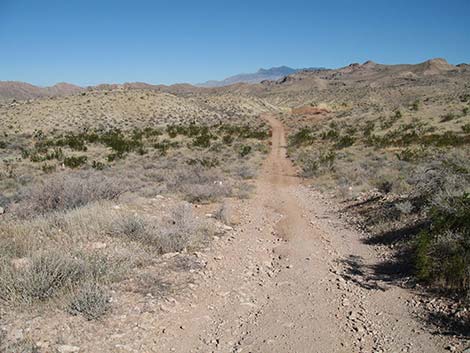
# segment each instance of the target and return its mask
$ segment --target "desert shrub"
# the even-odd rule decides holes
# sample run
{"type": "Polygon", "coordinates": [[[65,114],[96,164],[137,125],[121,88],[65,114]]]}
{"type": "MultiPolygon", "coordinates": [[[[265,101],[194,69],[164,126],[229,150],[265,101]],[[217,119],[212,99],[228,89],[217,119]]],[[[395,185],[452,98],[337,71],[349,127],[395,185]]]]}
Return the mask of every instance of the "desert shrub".
{"type": "Polygon", "coordinates": [[[111,235],[116,236],[124,237],[129,240],[138,242],[156,249],[158,253],[163,254],[169,252],[181,251],[186,248],[191,247],[195,247],[202,242],[208,233],[208,228],[193,212],[190,205],[179,205],[171,211],[169,218],[167,220],[131,215],[126,216],[116,222],[111,229],[111,235]]]}
{"type": "Polygon", "coordinates": [[[315,137],[314,133],[310,128],[304,127],[295,133],[289,136],[289,146],[296,147],[304,145],[308,145],[312,143],[314,141],[315,137]]]}
{"type": "Polygon", "coordinates": [[[368,137],[371,136],[372,132],[373,132],[375,127],[375,123],[372,121],[368,121],[365,126],[363,132],[364,137],[368,137]]]}
{"type": "Polygon", "coordinates": [[[171,180],[168,180],[167,185],[170,190],[181,192],[188,201],[193,202],[215,201],[223,197],[229,196],[232,191],[231,187],[225,181],[216,171],[208,170],[199,165],[192,166],[188,166],[188,168],[176,170],[171,180]]]}
{"type": "Polygon", "coordinates": [[[334,164],[336,157],[335,151],[320,151],[319,153],[315,153],[312,155],[308,154],[304,154],[300,157],[300,161],[302,166],[302,176],[308,178],[319,175],[328,171],[330,171],[334,168],[334,164]]]}
{"type": "Polygon", "coordinates": [[[416,111],[418,111],[419,110],[420,102],[419,100],[415,100],[412,105],[411,108],[411,110],[416,111]]]}
{"type": "Polygon", "coordinates": [[[470,123],[466,123],[468,124],[463,125],[461,128],[464,133],[470,134],[470,123]]]}
{"type": "Polygon", "coordinates": [[[375,185],[378,191],[382,193],[383,194],[387,194],[391,192],[393,187],[393,181],[387,179],[381,178],[380,178],[375,181],[375,185]]]}
{"type": "Polygon", "coordinates": [[[81,286],[74,292],[69,305],[68,311],[73,315],[83,315],[88,320],[94,320],[103,316],[108,310],[110,306],[110,302],[109,301],[110,297],[105,288],[94,282],[87,282],[81,286]]]}
{"type": "Polygon", "coordinates": [[[211,143],[211,140],[215,138],[212,134],[208,133],[205,133],[198,135],[193,138],[192,145],[197,147],[206,148],[210,147],[211,143]]]}
{"type": "Polygon", "coordinates": [[[468,194],[463,194],[462,196],[456,197],[450,197],[444,205],[434,205],[429,212],[431,225],[430,230],[424,231],[420,234],[416,249],[416,264],[418,276],[421,279],[429,282],[440,283],[446,286],[460,290],[466,293],[470,290],[470,198],[468,194]]]}
{"type": "Polygon", "coordinates": [[[231,135],[227,134],[222,137],[222,139],[223,143],[227,145],[231,145],[233,143],[234,139],[235,138],[231,135]]]}
{"type": "Polygon", "coordinates": [[[248,125],[239,125],[223,124],[219,127],[219,131],[224,133],[228,136],[236,137],[246,139],[255,139],[262,140],[266,139],[270,137],[270,130],[264,124],[256,126],[248,125]]]}
{"type": "Polygon", "coordinates": [[[82,134],[76,135],[72,133],[67,134],[53,143],[58,146],[68,146],[70,149],[78,151],[87,151],[86,142],[86,136],[82,134]]]}
{"type": "Polygon", "coordinates": [[[233,215],[233,211],[231,206],[229,202],[225,201],[220,206],[215,213],[215,218],[224,223],[225,224],[229,225],[232,223],[233,215]]]}
{"type": "Polygon", "coordinates": [[[55,171],[56,170],[56,166],[54,165],[44,164],[41,166],[41,170],[45,173],[51,173],[55,171]]]}
{"type": "Polygon", "coordinates": [[[59,161],[63,160],[64,156],[64,154],[61,148],[60,148],[55,147],[52,151],[48,151],[50,150],[46,148],[37,148],[31,151],[25,150],[22,151],[22,157],[24,158],[28,158],[29,156],[30,161],[35,162],[40,162],[54,160],[54,159],[59,161]]]}
{"type": "Polygon", "coordinates": [[[346,135],[339,138],[335,145],[336,149],[340,149],[352,146],[353,145],[355,141],[355,137],[346,135]]]}
{"type": "Polygon", "coordinates": [[[118,157],[122,157],[125,153],[130,152],[136,150],[142,146],[142,141],[136,138],[127,138],[122,131],[118,130],[113,130],[107,132],[100,136],[100,142],[101,142],[112,149],[118,157]]]}
{"type": "Polygon", "coordinates": [[[462,114],[463,116],[467,116],[469,112],[469,107],[464,107],[462,110],[462,114]]]}
{"type": "Polygon", "coordinates": [[[17,270],[12,265],[7,263],[3,263],[0,270],[0,299],[9,302],[16,302],[31,303],[37,300],[45,300],[56,294],[56,292],[66,286],[75,284],[82,279],[85,273],[85,266],[83,262],[71,256],[59,251],[48,251],[34,254],[25,266],[17,270]]]}
{"type": "Polygon", "coordinates": [[[40,348],[32,339],[28,338],[25,338],[18,340],[15,342],[8,345],[3,345],[1,341],[0,339],[0,351],[4,353],[39,353],[41,352],[40,348]]]}
{"type": "Polygon", "coordinates": [[[160,153],[162,156],[167,154],[168,150],[173,147],[177,147],[178,146],[178,142],[173,142],[169,140],[166,139],[154,144],[154,148],[160,151],[160,153]]]}
{"type": "Polygon", "coordinates": [[[320,135],[323,140],[328,140],[335,141],[339,139],[340,135],[339,131],[335,128],[333,128],[329,130],[325,132],[325,131],[320,134],[322,135],[320,135]]]}
{"type": "Polygon", "coordinates": [[[221,164],[220,163],[218,159],[214,157],[212,158],[208,157],[205,157],[201,158],[192,158],[187,160],[186,163],[190,165],[200,165],[203,167],[208,168],[212,168],[216,167],[221,164]]]}
{"type": "Polygon", "coordinates": [[[93,169],[99,170],[103,170],[105,168],[105,164],[99,161],[92,160],[92,165],[91,165],[93,169]]]}
{"type": "Polygon", "coordinates": [[[144,219],[136,215],[132,214],[126,216],[121,219],[116,221],[112,228],[112,234],[124,236],[128,238],[133,241],[139,241],[145,243],[150,242],[149,238],[152,237],[151,230],[151,224],[144,219]]]}
{"type": "Polygon", "coordinates": [[[71,169],[77,168],[85,164],[87,160],[87,156],[80,156],[74,157],[76,156],[72,156],[70,157],[66,157],[63,162],[66,167],[73,168],[71,169]]]}
{"type": "Polygon", "coordinates": [[[418,160],[423,157],[423,151],[416,150],[409,148],[404,148],[406,149],[400,151],[395,154],[398,160],[403,161],[410,162],[418,160]]]}
{"type": "Polygon", "coordinates": [[[243,165],[237,166],[234,170],[233,172],[236,176],[246,180],[255,178],[256,176],[256,171],[254,168],[244,164],[243,165]]]}
{"type": "Polygon", "coordinates": [[[443,122],[447,122],[452,120],[456,118],[456,115],[452,113],[448,113],[442,116],[440,121],[443,122]]]}
{"type": "Polygon", "coordinates": [[[429,226],[422,231],[416,241],[415,248],[415,260],[417,275],[421,280],[436,284],[444,287],[456,289],[463,292],[468,292],[470,287],[470,199],[469,195],[470,179],[465,160],[456,156],[450,155],[445,158],[441,157],[436,158],[424,165],[418,167],[415,175],[409,180],[415,187],[415,197],[428,222],[429,226]]]}
{"type": "Polygon", "coordinates": [[[255,186],[251,184],[247,183],[239,183],[235,192],[235,194],[238,198],[243,199],[249,199],[252,194],[255,188],[255,186]]]}
{"type": "Polygon", "coordinates": [[[162,225],[159,234],[159,248],[161,253],[180,251],[186,248],[194,249],[198,247],[206,242],[211,232],[209,227],[195,215],[190,205],[182,204],[172,210],[169,221],[162,225]]]}
{"type": "Polygon", "coordinates": [[[109,178],[93,173],[75,173],[69,174],[55,175],[41,183],[35,185],[24,191],[20,197],[21,200],[16,208],[16,213],[23,216],[35,214],[43,214],[48,212],[72,209],[83,206],[89,203],[100,200],[110,200],[115,199],[125,191],[121,183],[109,178]]]}
{"type": "Polygon", "coordinates": [[[412,213],[412,212],[414,208],[413,204],[409,201],[407,200],[405,201],[396,203],[395,206],[398,211],[402,214],[408,215],[408,214],[412,213]]]}
{"type": "Polygon", "coordinates": [[[251,146],[246,145],[242,145],[239,151],[239,153],[240,157],[244,157],[248,155],[251,151],[252,150],[251,146]]]}
{"type": "Polygon", "coordinates": [[[470,93],[462,93],[459,97],[460,101],[464,103],[470,101],[470,93]]]}
{"type": "Polygon", "coordinates": [[[7,147],[7,143],[4,141],[0,141],[0,149],[6,149],[7,147]]]}
{"type": "Polygon", "coordinates": [[[230,196],[232,192],[231,188],[222,181],[216,181],[212,183],[202,184],[188,184],[182,185],[180,189],[183,193],[186,199],[191,202],[199,202],[216,201],[224,197],[230,196]]]}

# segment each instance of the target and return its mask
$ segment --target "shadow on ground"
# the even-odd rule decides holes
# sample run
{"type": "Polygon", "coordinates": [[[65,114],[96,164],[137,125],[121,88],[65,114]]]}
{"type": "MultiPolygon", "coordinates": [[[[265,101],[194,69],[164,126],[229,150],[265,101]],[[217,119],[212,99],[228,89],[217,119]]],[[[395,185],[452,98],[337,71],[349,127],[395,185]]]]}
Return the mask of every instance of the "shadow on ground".
{"type": "Polygon", "coordinates": [[[395,259],[385,261],[375,264],[365,264],[361,257],[352,255],[347,258],[339,260],[339,262],[343,268],[343,272],[341,275],[345,280],[350,281],[360,286],[365,289],[372,290],[380,290],[384,291],[387,289],[387,285],[391,284],[403,286],[405,280],[409,277],[411,272],[410,263],[402,261],[408,257],[398,257],[395,259]]]}

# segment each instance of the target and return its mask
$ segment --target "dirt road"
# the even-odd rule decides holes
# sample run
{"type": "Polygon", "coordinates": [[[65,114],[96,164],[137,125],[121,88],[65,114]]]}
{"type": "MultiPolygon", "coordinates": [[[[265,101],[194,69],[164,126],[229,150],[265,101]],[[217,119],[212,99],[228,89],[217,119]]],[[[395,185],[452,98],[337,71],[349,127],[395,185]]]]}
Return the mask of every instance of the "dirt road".
{"type": "Polygon", "coordinates": [[[167,337],[162,336],[158,343],[166,350],[180,352],[436,352],[445,352],[447,343],[440,337],[429,334],[412,315],[408,305],[412,295],[405,290],[388,284],[373,276],[368,269],[378,261],[373,250],[361,242],[358,234],[338,220],[336,212],[320,195],[301,185],[285,152],[285,134],[282,124],[272,116],[264,116],[272,127],[272,150],[258,179],[256,196],[240,207],[242,211],[242,222],[228,239],[221,241],[216,248],[217,255],[208,257],[209,271],[204,278],[204,283],[194,293],[195,298],[190,308],[178,310],[179,315],[170,315],[178,323],[165,330],[167,337]]]}
{"type": "Polygon", "coordinates": [[[445,352],[449,342],[441,336],[433,335],[413,316],[411,304],[412,294],[374,275],[372,269],[379,261],[373,248],[362,243],[358,234],[338,218],[338,209],[320,194],[301,184],[285,152],[285,134],[282,124],[272,116],[264,116],[272,126],[272,150],[257,181],[256,195],[234,205],[240,214],[240,223],[227,235],[217,240],[209,252],[197,255],[208,264],[188,291],[163,303],[157,313],[142,307],[123,318],[123,324],[113,329],[114,335],[96,335],[105,338],[98,342],[91,337],[88,346],[82,346],[83,350],[92,352],[97,346],[115,352],[251,352],[255,353],[298,352],[320,353],[347,352],[445,352]],[[127,328],[128,322],[135,322],[135,329],[127,328]]]}

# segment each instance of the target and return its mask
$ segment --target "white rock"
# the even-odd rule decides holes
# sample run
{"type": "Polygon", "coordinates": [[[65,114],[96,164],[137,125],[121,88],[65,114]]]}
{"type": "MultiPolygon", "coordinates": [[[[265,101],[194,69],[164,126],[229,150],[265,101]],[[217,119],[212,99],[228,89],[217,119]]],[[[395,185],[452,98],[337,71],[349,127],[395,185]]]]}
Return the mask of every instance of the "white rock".
{"type": "Polygon", "coordinates": [[[11,264],[14,269],[17,270],[17,271],[26,269],[32,266],[32,261],[30,258],[24,257],[22,258],[15,258],[11,260],[11,264]]]}
{"type": "Polygon", "coordinates": [[[57,347],[57,351],[60,353],[73,353],[78,352],[80,351],[80,347],[68,345],[61,345],[57,347]]]}

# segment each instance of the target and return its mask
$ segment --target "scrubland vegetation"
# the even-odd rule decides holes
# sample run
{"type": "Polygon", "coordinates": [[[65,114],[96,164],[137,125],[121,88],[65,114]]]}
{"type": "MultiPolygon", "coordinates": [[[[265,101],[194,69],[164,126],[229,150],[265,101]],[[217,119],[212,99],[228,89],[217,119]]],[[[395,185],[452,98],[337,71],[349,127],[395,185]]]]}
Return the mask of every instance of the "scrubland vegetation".
{"type": "Polygon", "coordinates": [[[450,295],[464,298],[470,295],[470,183],[469,167],[470,145],[468,107],[468,102],[457,99],[447,99],[445,105],[429,100],[415,100],[410,106],[401,106],[389,111],[373,112],[366,110],[361,113],[342,108],[315,119],[305,119],[303,124],[286,114],[283,119],[292,127],[289,139],[288,150],[290,156],[300,168],[304,177],[313,178],[315,186],[338,196],[347,201],[349,211],[359,216],[362,224],[371,234],[370,243],[388,245],[397,249],[397,262],[406,262],[417,280],[450,295]]]}
{"type": "MultiPolygon", "coordinates": [[[[251,183],[268,148],[269,127],[247,115],[235,115],[223,122],[199,117],[167,123],[156,122],[145,126],[136,123],[134,127],[120,126],[105,128],[98,123],[77,129],[42,129],[40,125],[32,132],[4,127],[0,147],[0,153],[3,163],[0,173],[1,206],[4,213],[0,217],[0,305],[3,310],[25,316],[30,311],[52,312],[54,307],[69,315],[91,320],[99,320],[113,310],[113,296],[128,292],[138,295],[164,296],[166,290],[155,276],[149,278],[145,270],[159,265],[164,254],[179,254],[174,261],[186,261],[191,269],[195,251],[209,246],[212,238],[223,231],[223,225],[230,222],[228,199],[249,197],[253,187],[251,183]],[[216,218],[208,218],[197,209],[201,203],[218,210],[216,218]]],[[[24,345],[26,351],[35,351],[27,340],[13,344],[24,345]]],[[[17,349],[10,344],[1,348],[7,351],[17,349]]]]}

